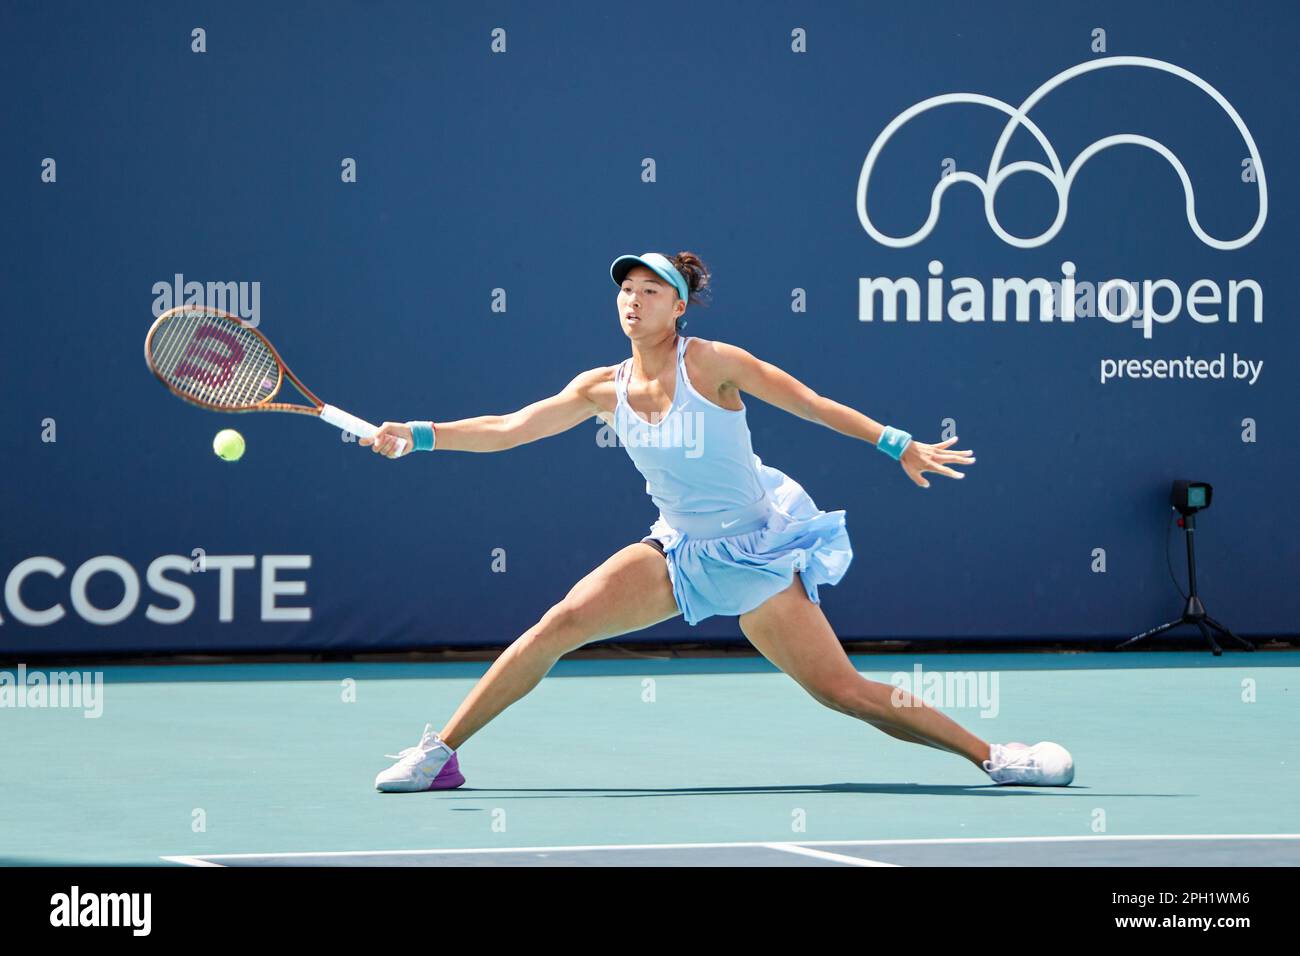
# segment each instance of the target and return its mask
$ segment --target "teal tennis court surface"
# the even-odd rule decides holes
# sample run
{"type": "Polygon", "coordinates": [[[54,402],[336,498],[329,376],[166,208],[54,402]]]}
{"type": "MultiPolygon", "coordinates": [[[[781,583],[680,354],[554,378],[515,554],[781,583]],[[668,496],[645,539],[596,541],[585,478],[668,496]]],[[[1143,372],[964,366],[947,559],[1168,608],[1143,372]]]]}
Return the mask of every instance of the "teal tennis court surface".
{"type": "Polygon", "coordinates": [[[1297,652],[1282,650],[1215,658],[1200,652],[859,655],[852,660],[865,677],[891,683],[900,675],[981,675],[986,694],[940,708],[987,741],[1058,739],[1074,753],[1077,775],[1069,788],[1000,787],[959,757],[901,742],[817,704],[789,679],[759,658],[569,660],[460,750],[467,786],[442,793],[380,794],[371,788],[374,775],[429,722],[445,721],[488,663],[376,663],[165,665],[103,668],[102,715],[89,720],[76,708],[13,708],[2,713],[8,763],[0,841],[4,864],[136,864],[250,866],[696,866],[1215,866],[1300,864],[1297,652]]]}

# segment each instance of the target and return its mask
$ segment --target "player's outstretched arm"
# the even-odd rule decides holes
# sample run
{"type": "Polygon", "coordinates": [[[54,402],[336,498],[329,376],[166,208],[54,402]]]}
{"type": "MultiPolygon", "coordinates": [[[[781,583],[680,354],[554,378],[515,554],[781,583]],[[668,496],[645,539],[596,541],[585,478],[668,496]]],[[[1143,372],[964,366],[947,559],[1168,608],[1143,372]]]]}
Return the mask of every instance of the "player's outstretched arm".
{"type": "Polygon", "coordinates": [[[885,426],[857,410],[820,395],[803,383],[776,366],[755,357],[744,349],[721,342],[710,342],[702,357],[714,372],[714,378],[792,414],[885,449],[892,446],[893,454],[910,480],[923,489],[930,486],[923,473],[932,472],[956,479],[964,478],[964,474],[953,469],[951,465],[968,465],[976,462],[972,451],[951,449],[956,436],[935,445],[912,440],[907,435],[904,443],[894,445],[885,426]]]}
{"type": "MultiPolygon", "coordinates": [[[[609,377],[609,369],[597,368],[579,374],[558,393],[506,415],[490,415],[433,424],[436,451],[498,452],[561,433],[596,415],[601,410],[592,398],[592,390],[609,377]]],[[[359,444],[387,457],[406,457],[415,447],[412,429],[405,423],[385,422],[373,439],[362,439],[359,444]],[[406,439],[406,447],[401,455],[394,454],[397,438],[406,439]]]]}

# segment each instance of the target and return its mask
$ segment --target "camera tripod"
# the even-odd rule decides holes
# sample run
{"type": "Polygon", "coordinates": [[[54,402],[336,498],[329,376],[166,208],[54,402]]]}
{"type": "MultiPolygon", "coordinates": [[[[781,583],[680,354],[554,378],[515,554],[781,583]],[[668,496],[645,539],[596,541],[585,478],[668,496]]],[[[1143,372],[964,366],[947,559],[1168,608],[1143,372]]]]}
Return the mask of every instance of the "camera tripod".
{"type": "Polygon", "coordinates": [[[1199,628],[1215,656],[1222,655],[1222,649],[1215,639],[1212,629],[1226,636],[1246,650],[1252,651],[1256,649],[1254,645],[1236,635],[1207,614],[1197,592],[1194,546],[1195,514],[1186,514],[1178,521],[1185,531],[1188,565],[1189,594],[1181,617],[1146,631],[1118,645],[1115,650],[1124,649],[1148,637],[1154,636],[1184,624],[1192,624],[1199,628]]]}

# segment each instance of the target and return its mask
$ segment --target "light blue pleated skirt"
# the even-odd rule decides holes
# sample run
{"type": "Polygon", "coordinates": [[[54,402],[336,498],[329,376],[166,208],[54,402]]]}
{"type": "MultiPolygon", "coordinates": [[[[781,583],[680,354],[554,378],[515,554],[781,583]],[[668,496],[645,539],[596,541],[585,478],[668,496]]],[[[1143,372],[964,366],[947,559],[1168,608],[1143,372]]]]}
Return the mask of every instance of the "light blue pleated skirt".
{"type": "Polygon", "coordinates": [[[715,615],[738,616],[754,609],[790,586],[797,570],[810,602],[819,605],[818,586],[837,584],[845,574],[853,557],[843,510],[822,512],[801,485],[778,469],[760,463],[759,474],[772,508],[766,526],[737,535],[721,537],[694,537],[671,526],[662,514],[651,527],[649,536],[662,544],[677,605],[689,626],[715,615]]]}

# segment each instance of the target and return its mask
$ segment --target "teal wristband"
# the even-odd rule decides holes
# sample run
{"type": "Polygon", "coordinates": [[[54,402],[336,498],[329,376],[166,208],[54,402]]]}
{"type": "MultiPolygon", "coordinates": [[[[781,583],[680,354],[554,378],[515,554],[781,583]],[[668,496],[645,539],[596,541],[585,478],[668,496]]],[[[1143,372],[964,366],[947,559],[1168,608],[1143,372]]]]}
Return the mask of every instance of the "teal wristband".
{"type": "Polygon", "coordinates": [[[431,451],[435,449],[436,441],[436,434],[431,421],[410,421],[405,423],[412,433],[415,451],[431,451]]]}
{"type": "Polygon", "coordinates": [[[878,449],[895,460],[899,459],[912,439],[911,434],[891,426],[886,426],[877,445],[878,449]]]}

